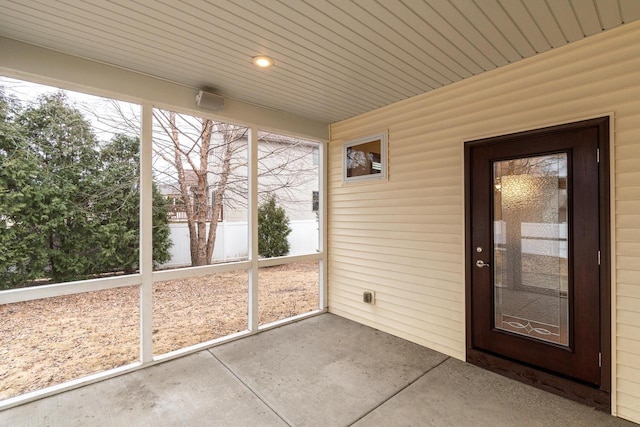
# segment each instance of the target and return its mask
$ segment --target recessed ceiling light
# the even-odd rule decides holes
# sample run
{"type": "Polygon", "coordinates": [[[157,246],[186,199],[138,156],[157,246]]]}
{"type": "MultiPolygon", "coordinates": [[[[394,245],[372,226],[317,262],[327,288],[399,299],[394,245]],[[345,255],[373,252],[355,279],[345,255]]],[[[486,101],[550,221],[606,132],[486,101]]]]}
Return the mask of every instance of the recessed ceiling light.
{"type": "Polygon", "coordinates": [[[253,64],[261,68],[268,68],[274,65],[274,63],[273,59],[267,56],[255,56],[257,57],[253,57],[253,64]]]}

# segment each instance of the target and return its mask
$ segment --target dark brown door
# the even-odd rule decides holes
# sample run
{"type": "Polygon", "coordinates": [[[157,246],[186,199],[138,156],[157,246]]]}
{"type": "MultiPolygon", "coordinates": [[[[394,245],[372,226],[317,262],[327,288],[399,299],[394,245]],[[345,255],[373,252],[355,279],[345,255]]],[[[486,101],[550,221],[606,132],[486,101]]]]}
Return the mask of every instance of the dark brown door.
{"type": "Polygon", "coordinates": [[[601,120],[467,143],[466,147],[468,199],[467,239],[468,285],[470,312],[470,347],[549,372],[599,387],[602,381],[601,364],[601,323],[600,234],[601,210],[599,169],[599,149],[603,133],[601,120]]]}

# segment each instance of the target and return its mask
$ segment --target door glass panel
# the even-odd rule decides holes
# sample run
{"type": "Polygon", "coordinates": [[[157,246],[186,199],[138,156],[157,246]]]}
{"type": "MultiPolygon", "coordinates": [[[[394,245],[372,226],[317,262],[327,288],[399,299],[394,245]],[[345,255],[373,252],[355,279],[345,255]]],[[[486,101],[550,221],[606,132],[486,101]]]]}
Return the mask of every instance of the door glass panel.
{"type": "Polygon", "coordinates": [[[493,220],[494,224],[494,316],[495,328],[566,346],[569,342],[568,329],[569,323],[568,308],[568,223],[567,200],[567,153],[548,155],[493,162],[494,204],[493,220]]]}

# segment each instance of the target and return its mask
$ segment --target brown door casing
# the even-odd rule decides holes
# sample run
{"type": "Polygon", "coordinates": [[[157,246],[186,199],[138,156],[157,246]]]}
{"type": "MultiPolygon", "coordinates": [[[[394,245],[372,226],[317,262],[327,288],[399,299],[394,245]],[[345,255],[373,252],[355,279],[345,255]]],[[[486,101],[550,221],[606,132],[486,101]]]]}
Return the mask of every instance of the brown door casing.
{"type": "Polygon", "coordinates": [[[608,117],[465,143],[466,249],[467,353],[468,361],[601,408],[606,410],[610,404],[610,367],[609,222],[608,117]],[[567,204],[570,217],[568,229],[569,240],[568,255],[568,342],[563,345],[554,344],[496,327],[494,316],[494,268],[478,268],[475,263],[480,260],[494,266],[493,249],[478,253],[476,248],[494,248],[494,188],[493,162],[561,153],[567,160],[567,204]]]}

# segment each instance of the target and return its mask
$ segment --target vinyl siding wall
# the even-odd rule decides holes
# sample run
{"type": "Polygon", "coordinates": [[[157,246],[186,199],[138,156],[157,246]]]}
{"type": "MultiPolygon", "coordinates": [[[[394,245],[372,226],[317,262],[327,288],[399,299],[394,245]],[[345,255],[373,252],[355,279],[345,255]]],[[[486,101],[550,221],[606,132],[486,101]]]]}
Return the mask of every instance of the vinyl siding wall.
{"type": "Polygon", "coordinates": [[[613,413],[640,423],[640,23],[634,23],[381,109],[332,125],[329,152],[328,210],[329,298],[330,311],[461,359],[465,359],[465,322],[463,141],[531,129],[613,113],[613,183],[612,205],[615,230],[613,236],[614,380],[613,413]],[[389,130],[389,180],[343,185],[341,151],[343,142],[385,130],[389,130]],[[361,303],[364,289],[376,291],[376,305],[361,303]]]}

